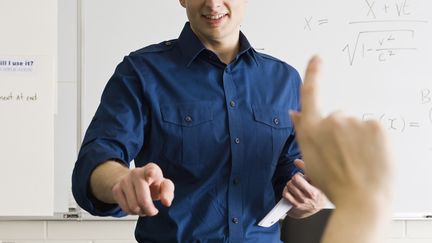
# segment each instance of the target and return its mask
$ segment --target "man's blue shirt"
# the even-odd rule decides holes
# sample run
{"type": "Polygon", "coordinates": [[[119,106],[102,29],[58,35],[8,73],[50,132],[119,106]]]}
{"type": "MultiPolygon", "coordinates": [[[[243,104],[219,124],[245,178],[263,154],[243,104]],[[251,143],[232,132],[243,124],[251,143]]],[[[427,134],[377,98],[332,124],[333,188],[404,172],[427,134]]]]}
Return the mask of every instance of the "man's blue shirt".
{"type": "Polygon", "coordinates": [[[178,39],[146,47],[130,54],[119,64],[104,90],[99,107],[86,133],[73,173],[73,193],[80,206],[94,215],[124,216],[118,205],[104,204],[93,197],[89,189],[89,177],[95,167],[108,160],[115,160],[128,165],[132,159],[138,168],[152,161],[160,166],[166,178],[171,179],[175,186],[175,196],[171,207],[167,208],[155,201],[159,213],[153,217],[139,217],[135,234],[139,242],[245,242],[262,243],[279,242],[279,228],[277,224],[267,229],[256,225],[275,204],[280,197],[284,186],[294,173],[300,171],[293,165],[293,160],[300,157],[298,145],[295,141],[293,125],[288,114],[289,110],[299,110],[299,91],[301,80],[296,70],[284,62],[257,52],[253,49],[244,35],[240,32],[240,50],[236,58],[228,65],[223,64],[214,53],[204,47],[187,23],[178,39]]]}

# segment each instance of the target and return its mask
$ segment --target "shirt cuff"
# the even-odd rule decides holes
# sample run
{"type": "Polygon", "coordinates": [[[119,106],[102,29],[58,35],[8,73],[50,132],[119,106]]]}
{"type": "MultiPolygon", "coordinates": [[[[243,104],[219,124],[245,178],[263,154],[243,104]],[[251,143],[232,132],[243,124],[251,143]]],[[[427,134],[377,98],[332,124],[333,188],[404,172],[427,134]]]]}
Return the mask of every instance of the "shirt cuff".
{"type": "Polygon", "coordinates": [[[109,154],[101,150],[88,153],[81,151],[75,166],[72,177],[72,191],[75,199],[79,206],[91,214],[97,216],[105,216],[122,217],[128,215],[116,204],[111,204],[105,203],[95,198],[90,188],[90,176],[94,169],[101,164],[107,161],[112,160],[118,161],[127,165],[129,165],[121,159],[120,159],[118,155],[109,154]]]}

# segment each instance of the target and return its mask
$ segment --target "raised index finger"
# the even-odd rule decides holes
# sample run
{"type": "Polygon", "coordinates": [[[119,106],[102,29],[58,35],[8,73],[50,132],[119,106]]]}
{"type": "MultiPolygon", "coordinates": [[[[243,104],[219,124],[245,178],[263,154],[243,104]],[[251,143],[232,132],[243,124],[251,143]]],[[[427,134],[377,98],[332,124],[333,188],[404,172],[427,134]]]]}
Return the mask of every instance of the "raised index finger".
{"type": "Polygon", "coordinates": [[[304,83],[301,90],[301,94],[302,120],[316,121],[317,118],[320,118],[320,112],[318,108],[318,93],[317,80],[320,69],[321,59],[317,56],[313,56],[309,62],[306,70],[304,79],[304,83]]]}

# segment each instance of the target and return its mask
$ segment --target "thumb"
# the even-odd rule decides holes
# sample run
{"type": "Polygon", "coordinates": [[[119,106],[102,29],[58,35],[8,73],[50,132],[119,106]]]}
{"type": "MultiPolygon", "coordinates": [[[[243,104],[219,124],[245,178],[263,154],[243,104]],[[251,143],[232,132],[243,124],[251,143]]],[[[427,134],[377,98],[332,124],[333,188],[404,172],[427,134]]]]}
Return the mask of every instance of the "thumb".
{"type": "Polygon", "coordinates": [[[305,164],[303,160],[299,159],[295,159],[294,162],[295,165],[302,170],[305,171],[305,164]]]}
{"type": "MultiPolygon", "coordinates": [[[[295,159],[294,162],[295,166],[296,166],[302,170],[304,172],[302,173],[306,173],[306,170],[304,161],[300,159],[295,159]]],[[[304,179],[310,183],[311,183],[311,181],[309,177],[305,174],[303,174],[304,179]]]]}

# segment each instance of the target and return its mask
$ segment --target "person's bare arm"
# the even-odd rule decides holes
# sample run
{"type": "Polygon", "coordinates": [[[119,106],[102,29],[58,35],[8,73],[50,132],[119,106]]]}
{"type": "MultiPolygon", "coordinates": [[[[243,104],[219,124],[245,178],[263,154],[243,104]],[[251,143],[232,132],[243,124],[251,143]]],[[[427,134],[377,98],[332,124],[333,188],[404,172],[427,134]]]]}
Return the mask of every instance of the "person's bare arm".
{"type": "Polygon", "coordinates": [[[117,203],[126,214],[131,214],[145,216],[151,216],[155,215],[159,212],[154,205],[152,200],[160,200],[164,206],[170,206],[174,197],[174,185],[171,180],[164,178],[161,170],[155,163],[149,163],[143,167],[135,168],[131,170],[118,162],[112,161],[107,161],[96,168],[91,175],[90,184],[91,190],[94,196],[99,200],[106,203],[117,203]]]}
{"type": "Polygon", "coordinates": [[[336,207],[329,221],[322,240],[323,243],[381,243],[386,233],[385,229],[390,221],[390,217],[393,194],[393,166],[387,140],[382,128],[377,121],[364,121],[338,113],[333,113],[326,117],[322,117],[318,108],[316,81],[320,66],[320,60],[316,57],[310,61],[307,69],[301,93],[301,101],[302,109],[301,113],[291,112],[297,134],[297,138],[304,157],[306,173],[313,183],[324,192],[336,207]]]}
{"type": "Polygon", "coordinates": [[[354,243],[380,243],[384,242],[390,221],[390,207],[389,202],[373,202],[367,199],[352,197],[351,201],[339,202],[339,204],[330,217],[321,242],[324,243],[343,243],[347,242],[354,243]]]}

